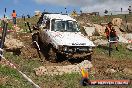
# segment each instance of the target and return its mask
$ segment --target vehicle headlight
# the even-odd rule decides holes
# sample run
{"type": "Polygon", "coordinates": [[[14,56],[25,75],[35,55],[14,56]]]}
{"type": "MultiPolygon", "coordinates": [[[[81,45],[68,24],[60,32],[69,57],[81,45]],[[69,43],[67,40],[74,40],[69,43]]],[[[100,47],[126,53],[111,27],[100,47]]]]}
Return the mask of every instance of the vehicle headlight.
{"type": "Polygon", "coordinates": [[[60,51],[68,51],[68,47],[67,46],[59,45],[58,48],[60,51]]]}
{"type": "Polygon", "coordinates": [[[64,46],[63,49],[63,51],[68,51],[68,47],[64,46]]]}

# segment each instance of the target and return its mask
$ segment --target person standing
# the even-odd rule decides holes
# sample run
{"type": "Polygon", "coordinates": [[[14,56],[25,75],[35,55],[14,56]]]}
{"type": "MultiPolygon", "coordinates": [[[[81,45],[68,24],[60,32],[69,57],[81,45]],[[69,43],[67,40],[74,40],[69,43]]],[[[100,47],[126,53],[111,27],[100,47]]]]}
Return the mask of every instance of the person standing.
{"type": "Polygon", "coordinates": [[[130,15],[131,13],[132,15],[132,7],[130,5],[128,9],[130,15]]]}
{"type": "Polygon", "coordinates": [[[12,15],[12,16],[14,27],[16,27],[16,21],[17,15],[15,10],[13,10],[12,15]]]}
{"type": "Polygon", "coordinates": [[[115,29],[114,28],[113,26],[112,28],[112,22],[109,22],[108,25],[105,30],[106,36],[108,40],[110,43],[110,48],[113,49],[111,48],[112,44],[111,46],[112,43],[115,44],[116,50],[119,51],[117,47],[118,45],[118,37],[115,29]],[[113,42],[110,42],[111,41],[113,42]]]}

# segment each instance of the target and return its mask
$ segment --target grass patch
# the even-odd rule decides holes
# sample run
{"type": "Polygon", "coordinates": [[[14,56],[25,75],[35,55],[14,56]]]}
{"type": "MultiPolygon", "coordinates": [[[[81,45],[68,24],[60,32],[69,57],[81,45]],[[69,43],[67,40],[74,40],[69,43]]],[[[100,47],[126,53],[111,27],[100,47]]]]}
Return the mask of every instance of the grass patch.
{"type": "MultiPolygon", "coordinates": [[[[132,58],[132,52],[127,49],[126,48],[127,44],[119,44],[118,47],[119,51],[116,51],[114,44],[112,47],[113,49],[111,52],[111,56],[112,58],[121,59],[132,59],[131,56],[132,58]]],[[[106,46],[99,46],[95,49],[96,53],[97,54],[104,55],[108,57],[109,57],[108,48],[109,50],[108,45],[104,45],[106,46]]]]}
{"type": "Polygon", "coordinates": [[[6,81],[6,83],[2,84],[0,84],[0,88],[32,88],[32,85],[27,82],[21,75],[21,74],[18,73],[17,70],[4,66],[0,65],[0,76],[3,77],[8,77],[6,81]]]}

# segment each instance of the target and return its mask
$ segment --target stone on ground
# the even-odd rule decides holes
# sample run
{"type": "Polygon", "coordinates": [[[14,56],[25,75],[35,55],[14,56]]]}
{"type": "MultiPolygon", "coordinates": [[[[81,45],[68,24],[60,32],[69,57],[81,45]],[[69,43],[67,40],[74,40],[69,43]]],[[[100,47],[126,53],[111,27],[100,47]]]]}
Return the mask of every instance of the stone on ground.
{"type": "Polygon", "coordinates": [[[128,68],[125,68],[123,71],[125,74],[132,75],[132,69],[128,68]]]}
{"type": "Polygon", "coordinates": [[[86,60],[80,63],[81,64],[74,65],[60,66],[44,66],[46,67],[42,66],[38,68],[33,69],[35,70],[35,74],[38,76],[45,75],[61,75],[65,73],[69,73],[68,74],[75,72],[79,73],[81,69],[81,68],[88,69],[93,67],[94,66],[90,63],[92,62],[90,62],[86,60]]]}
{"type": "Polygon", "coordinates": [[[93,35],[95,32],[95,27],[85,27],[84,25],[84,28],[88,36],[93,36],[93,35]]]}
{"type": "Polygon", "coordinates": [[[104,45],[108,44],[108,41],[103,39],[98,39],[93,42],[98,46],[99,45],[104,45]]]}
{"type": "Polygon", "coordinates": [[[113,25],[119,27],[119,29],[122,23],[122,19],[120,18],[113,18],[112,23],[113,25]]]}
{"type": "Polygon", "coordinates": [[[132,51],[132,45],[128,45],[127,48],[128,50],[132,51]]]}
{"type": "Polygon", "coordinates": [[[116,70],[108,68],[106,71],[106,73],[113,73],[118,72],[116,70]]]}
{"type": "Polygon", "coordinates": [[[22,42],[19,40],[15,39],[11,36],[7,36],[5,40],[5,44],[4,42],[6,49],[14,51],[15,50],[20,49],[24,46],[23,42],[22,42]]]}
{"type": "Polygon", "coordinates": [[[99,24],[94,24],[95,29],[97,34],[101,35],[105,35],[105,31],[106,27],[105,26],[97,25],[99,24]]]}

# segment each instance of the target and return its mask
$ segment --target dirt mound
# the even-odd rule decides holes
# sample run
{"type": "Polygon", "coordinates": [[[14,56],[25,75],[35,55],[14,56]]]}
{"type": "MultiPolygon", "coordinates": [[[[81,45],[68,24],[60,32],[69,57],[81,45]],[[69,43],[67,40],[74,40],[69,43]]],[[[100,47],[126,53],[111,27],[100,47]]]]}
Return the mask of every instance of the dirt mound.
{"type": "Polygon", "coordinates": [[[28,46],[24,46],[21,50],[21,55],[24,59],[28,59],[37,58],[39,57],[37,50],[38,49],[31,48],[33,47],[26,45],[28,46]]]}
{"type": "MultiPolygon", "coordinates": [[[[14,47],[17,48],[21,49],[20,50],[20,54],[24,59],[39,58],[39,56],[37,51],[38,50],[34,48],[32,44],[32,35],[29,33],[18,33],[14,32],[10,34],[7,36],[8,41],[7,39],[5,43],[6,48],[7,46],[11,49],[14,49],[14,47]]],[[[17,50],[16,52],[18,52],[17,50]]]]}

